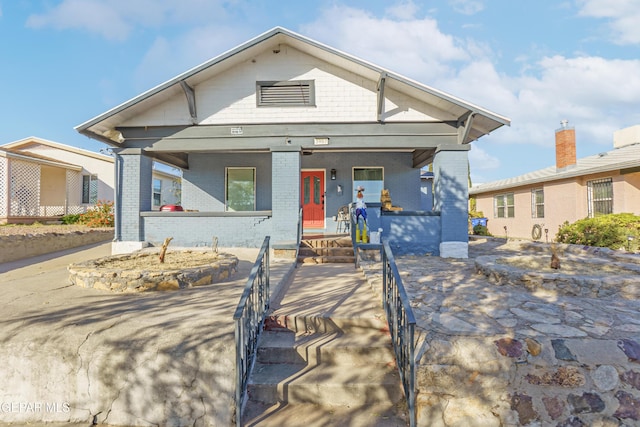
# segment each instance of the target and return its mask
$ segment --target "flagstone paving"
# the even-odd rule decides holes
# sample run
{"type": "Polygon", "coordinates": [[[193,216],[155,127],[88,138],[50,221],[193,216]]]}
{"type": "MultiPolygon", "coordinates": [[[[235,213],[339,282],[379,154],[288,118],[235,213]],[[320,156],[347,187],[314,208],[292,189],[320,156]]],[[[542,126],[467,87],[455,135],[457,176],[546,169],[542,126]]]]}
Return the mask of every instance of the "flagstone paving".
{"type": "MultiPolygon", "coordinates": [[[[475,260],[480,255],[511,255],[528,252],[529,246],[520,242],[489,239],[470,242],[469,259],[448,259],[426,256],[402,256],[395,259],[417,320],[418,334],[418,386],[422,425],[462,426],[525,425],[533,421],[548,425],[638,425],[640,421],[640,354],[640,300],[615,297],[595,298],[568,296],[551,290],[537,289],[532,292],[520,286],[494,284],[483,274],[476,273],[475,260]]],[[[381,284],[380,263],[366,262],[361,266],[370,283],[376,288],[381,284]]]]}

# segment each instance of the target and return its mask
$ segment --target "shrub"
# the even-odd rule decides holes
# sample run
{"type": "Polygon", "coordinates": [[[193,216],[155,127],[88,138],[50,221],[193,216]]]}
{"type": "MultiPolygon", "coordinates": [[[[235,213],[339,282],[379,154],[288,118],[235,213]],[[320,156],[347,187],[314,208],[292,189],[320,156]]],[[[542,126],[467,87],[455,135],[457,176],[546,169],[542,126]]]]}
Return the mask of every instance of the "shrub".
{"type": "Polygon", "coordinates": [[[476,235],[487,236],[491,236],[491,234],[489,232],[487,227],[479,224],[473,227],[473,234],[476,235]]]}
{"type": "Polygon", "coordinates": [[[604,247],[617,250],[623,248],[633,250],[637,250],[640,237],[640,216],[627,213],[612,214],[579,220],[572,224],[565,222],[560,228],[556,236],[556,241],[562,243],[576,244],[599,247],[604,247]],[[627,240],[630,236],[633,240],[627,240]]]}
{"type": "Polygon", "coordinates": [[[107,201],[98,201],[95,207],[85,213],[80,215],[79,223],[83,224],[89,227],[113,227],[114,225],[113,202],[107,201]]]}
{"type": "Polygon", "coordinates": [[[81,215],[79,214],[69,214],[61,217],[61,222],[64,224],[69,225],[78,223],[80,220],[81,215]]]}

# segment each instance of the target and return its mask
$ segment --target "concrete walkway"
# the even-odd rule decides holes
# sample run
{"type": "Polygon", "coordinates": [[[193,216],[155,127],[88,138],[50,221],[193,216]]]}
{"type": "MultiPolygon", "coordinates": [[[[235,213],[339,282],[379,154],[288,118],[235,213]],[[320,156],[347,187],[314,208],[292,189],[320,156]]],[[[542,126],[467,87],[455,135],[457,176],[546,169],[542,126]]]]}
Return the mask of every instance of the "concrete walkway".
{"type": "MultiPolygon", "coordinates": [[[[77,426],[97,424],[149,426],[156,425],[228,425],[233,417],[235,381],[235,354],[233,314],[257,254],[257,249],[220,249],[238,256],[238,271],[231,281],[181,291],[132,294],[117,294],[69,285],[66,267],[70,263],[103,257],[110,253],[110,244],[101,244],[0,265],[0,293],[3,303],[0,318],[0,422],[34,426],[43,422],[77,426]]],[[[271,280],[273,286],[284,279],[294,263],[272,260],[271,280]]]]}
{"type": "MultiPolygon", "coordinates": [[[[360,427],[406,427],[408,422],[401,384],[394,362],[385,314],[381,306],[381,299],[376,295],[360,270],[350,263],[325,263],[321,264],[298,264],[291,280],[282,287],[280,298],[276,297],[272,303],[271,324],[267,324],[267,329],[284,327],[297,332],[296,350],[309,357],[302,368],[289,366],[282,371],[270,367],[267,371],[279,381],[290,401],[268,405],[250,404],[244,414],[247,427],[303,426],[308,427],[339,426],[360,427]],[[368,392],[370,401],[358,404],[347,390],[363,382],[363,377],[375,384],[380,381],[377,392],[383,396],[380,401],[372,396],[377,393],[368,392]],[[307,395],[322,394],[323,386],[331,390],[332,396],[315,397],[306,402],[307,395]],[[296,401],[295,394],[304,394],[302,402],[296,401]],[[374,356],[381,353],[382,363],[374,356]],[[314,344],[307,347],[307,341],[314,344]],[[345,383],[344,390],[339,384],[345,383]]],[[[363,399],[367,392],[364,388],[358,398],[363,399]]],[[[254,370],[254,377],[266,376],[254,370]]]]}

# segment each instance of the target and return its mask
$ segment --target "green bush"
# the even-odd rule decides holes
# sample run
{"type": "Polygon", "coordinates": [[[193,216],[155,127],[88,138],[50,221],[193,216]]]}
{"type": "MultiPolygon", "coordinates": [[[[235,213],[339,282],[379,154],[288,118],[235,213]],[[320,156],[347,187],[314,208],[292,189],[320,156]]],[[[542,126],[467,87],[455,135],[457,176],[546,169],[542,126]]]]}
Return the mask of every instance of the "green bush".
{"type": "Polygon", "coordinates": [[[79,214],[69,214],[61,217],[61,223],[69,225],[79,223],[81,215],[79,214]]]}
{"type": "Polygon", "coordinates": [[[579,220],[572,224],[565,222],[560,228],[556,236],[556,241],[562,243],[575,244],[598,247],[604,247],[616,250],[623,248],[637,251],[640,237],[640,216],[627,213],[616,214],[603,215],[593,218],[587,218],[579,220]]]}
{"type": "Polygon", "coordinates": [[[487,227],[479,224],[473,227],[473,233],[474,235],[487,236],[491,236],[491,234],[489,232],[487,227]]]}

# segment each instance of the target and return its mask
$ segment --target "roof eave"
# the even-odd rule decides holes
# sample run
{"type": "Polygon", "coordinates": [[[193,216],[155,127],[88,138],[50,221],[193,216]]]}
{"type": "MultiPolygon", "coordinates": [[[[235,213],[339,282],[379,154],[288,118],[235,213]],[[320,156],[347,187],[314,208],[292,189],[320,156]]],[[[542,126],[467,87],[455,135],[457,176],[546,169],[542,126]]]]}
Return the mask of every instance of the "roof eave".
{"type": "Polygon", "coordinates": [[[546,177],[534,178],[517,182],[501,184],[487,188],[481,188],[483,184],[478,185],[478,187],[471,187],[469,190],[469,195],[475,195],[510,189],[548,182],[558,181],[577,177],[620,170],[635,167],[640,167],[640,160],[631,160],[631,161],[614,164],[605,165],[587,169],[578,169],[561,172],[555,175],[546,177]]]}

